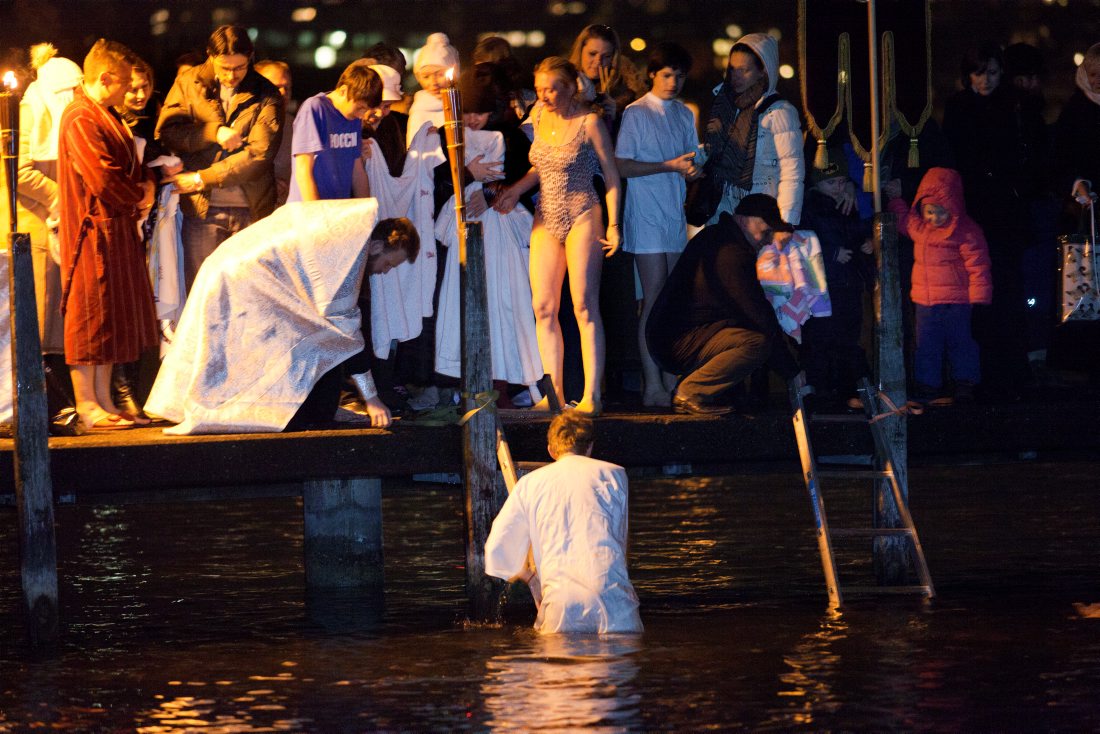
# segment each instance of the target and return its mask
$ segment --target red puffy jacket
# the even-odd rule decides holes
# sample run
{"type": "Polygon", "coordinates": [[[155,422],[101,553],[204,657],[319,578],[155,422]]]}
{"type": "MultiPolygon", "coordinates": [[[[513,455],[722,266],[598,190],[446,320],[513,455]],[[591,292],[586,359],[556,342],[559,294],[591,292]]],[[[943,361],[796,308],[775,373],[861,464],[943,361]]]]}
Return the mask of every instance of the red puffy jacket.
{"type": "Polygon", "coordinates": [[[985,238],[981,228],[966,214],[961,177],[953,168],[931,168],[920,182],[912,208],[907,208],[903,200],[893,198],[887,207],[899,217],[898,230],[914,241],[914,260],[911,295],[913,302],[922,305],[957,304],[989,304],[992,299],[991,263],[985,238]],[[944,226],[936,227],[922,220],[920,208],[923,203],[937,204],[949,212],[950,217],[944,226]]]}

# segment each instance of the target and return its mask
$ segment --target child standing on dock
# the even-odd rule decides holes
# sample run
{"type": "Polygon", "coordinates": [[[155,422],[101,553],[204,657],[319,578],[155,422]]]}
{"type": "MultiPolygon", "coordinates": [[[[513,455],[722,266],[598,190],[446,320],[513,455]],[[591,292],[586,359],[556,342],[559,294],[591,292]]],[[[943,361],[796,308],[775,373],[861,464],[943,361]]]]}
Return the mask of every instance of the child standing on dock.
{"type": "Polygon", "coordinates": [[[500,578],[529,582],[537,575],[543,593],[534,628],[542,633],[640,633],[643,627],[638,612],[638,600],[628,576],[626,562],[628,518],[628,481],[624,467],[591,458],[594,439],[594,421],[576,411],[566,411],[553,418],[548,433],[548,450],[555,462],[526,475],[519,481],[494,522],[485,548],[486,574],[500,578]],[[536,570],[532,573],[527,566],[528,549],[532,550],[536,570]]]}
{"type": "Polygon", "coordinates": [[[810,318],[803,326],[800,359],[810,385],[814,387],[817,400],[826,404],[846,399],[848,408],[858,408],[862,405],[856,395],[856,387],[860,378],[869,376],[869,367],[860,342],[864,306],[862,293],[874,280],[874,262],[870,223],[860,219],[857,211],[843,212],[840,206],[850,180],[842,164],[844,152],[840,149],[829,149],[829,164],[823,169],[811,168],[809,174],[810,187],[806,192],[800,228],[816,233],[820,242],[831,308],[831,316],[810,318]]]}
{"type": "Polygon", "coordinates": [[[989,304],[992,300],[991,262],[985,237],[980,227],[966,214],[961,176],[956,170],[945,168],[931,168],[922,179],[911,208],[901,199],[900,184],[894,180],[883,189],[890,198],[888,208],[898,216],[898,231],[914,241],[914,260],[911,295],[916,311],[916,348],[914,360],[915,393],[913,402],[919,407],[928,404],[936,406],[952,405],[956,400],[972,401],[973,387],[980,381],[979,348],[971,334],[971,313],[974,304],[989,304]],[[955,395],[942,393],[944,355],[949,361],[955,395]]]}

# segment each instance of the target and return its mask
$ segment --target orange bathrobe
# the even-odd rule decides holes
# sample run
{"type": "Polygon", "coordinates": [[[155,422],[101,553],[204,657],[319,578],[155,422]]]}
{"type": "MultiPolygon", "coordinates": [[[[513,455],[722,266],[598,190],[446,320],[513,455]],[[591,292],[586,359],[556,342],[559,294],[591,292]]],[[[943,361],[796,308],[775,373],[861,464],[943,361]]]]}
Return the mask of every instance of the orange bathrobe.
{"type": "Polygon", "coordinates": [[[131,133],[112,111],[94,102],[78,88],[74,101],[65,110],[60,123],[59,160],[60,231],[65,353],[68,364],[111,364],[135,361],[143,349],[157,344],[154,302],[137,225],[145,172],[138,159],[131,133]]]}

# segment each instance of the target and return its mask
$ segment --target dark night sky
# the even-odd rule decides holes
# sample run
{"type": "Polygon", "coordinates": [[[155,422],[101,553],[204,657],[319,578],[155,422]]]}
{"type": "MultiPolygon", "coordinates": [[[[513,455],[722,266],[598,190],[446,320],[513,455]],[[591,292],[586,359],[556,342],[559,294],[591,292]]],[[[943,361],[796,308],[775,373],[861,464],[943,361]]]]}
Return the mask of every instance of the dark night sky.
{"type": "MultiPolygon", "coordinates": [[[[158,88],[166,90],[175,57],[187,50],[201,49],[209,32],[220,23],[233,22],[259,29],[258,56],[290,60],[295,76],[295,96],[300,99],[331,86],[345,64],[358,57],[359,48],[382,39],[410,48],[418,47],[430,31],[446,31],[462,54],[470,52],[480,32],[542,31],[545,45],[517,49],[517,55],[530,66],[547,54],[566,53],[575,33],[588,22],[612,24],[624,39],[639,37],[651,42],[668,39],[685,44],[696,58],[696,66],[685,95],[698,98],[720,77],[712,64],[714,39],[725,38],[730,24],[745,32],[778,29],[782,35],[780,60],[797,68],[797,0],[463,0],[39,0],[0,0],[0,59],[6,68],[25,63],[25,47],[47,39],[78,62],[96,37],[105,36],[122,41],[149,60],[158,71],[158,88]],[[310,62],[314,49],[333,30],[344,30],[348,37],[332,69],[318,69],[310,62]],[[294,9],[313,6],[317,13],[311,22],[295,22],[290,18],[294,9]],[[167,16],[161,34],[153,35],[157,19],[167,16]]],[[[1048,94],[1054,108],[1072,90],[1073,54],[1100,40],[1100,0],[941,0],[933,3],[933,65],[938,105],[954,90],[958,59],[966,45],[984,38],[1006,43],[1022,40],[1037,44],[1045,54],[1050,72],[1048,94]]],[[[828,11],[832,5],[857,6],[857,0],[810,0],[811,15],[828,11]]],[[[799,98],[796,79],[780,87],[791,99],[799,98]]],[[[913,0],[880,0],[881,6],[912,4],[913,0]]],[[[637,61],[644,60],[645,53],[629,53],[637,61]]],[[[852,29],[853,35],[866,33],[863,26],[852,29]]],[[[833,57],[821,63],[835,64],[833,57]]]]}

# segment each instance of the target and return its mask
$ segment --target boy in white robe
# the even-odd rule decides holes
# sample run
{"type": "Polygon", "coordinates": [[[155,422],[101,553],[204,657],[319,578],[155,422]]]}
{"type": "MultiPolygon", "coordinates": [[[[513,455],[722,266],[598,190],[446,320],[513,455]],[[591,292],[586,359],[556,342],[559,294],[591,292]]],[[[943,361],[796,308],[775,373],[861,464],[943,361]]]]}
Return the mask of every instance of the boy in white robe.
{"type": "Polygon", "coordinates": [[[534,628],[541,633],[638,633],[642,631],[638,600],[627,574],[628,482],[624,467],[591,458],[595,428],[592,420],[574,411],[567,411],[553,418],[548,433],[548,451],[556,461],[521,478],[495,520],[486,544],[486,574],[504,579],[532,582],[535,575],[541,584],[541,601],[534,628]],[[536,565],[533,574],[526,565],[529,547],[536,565]]]}

